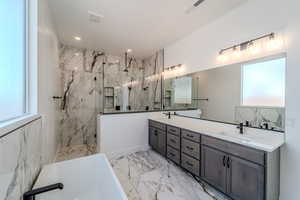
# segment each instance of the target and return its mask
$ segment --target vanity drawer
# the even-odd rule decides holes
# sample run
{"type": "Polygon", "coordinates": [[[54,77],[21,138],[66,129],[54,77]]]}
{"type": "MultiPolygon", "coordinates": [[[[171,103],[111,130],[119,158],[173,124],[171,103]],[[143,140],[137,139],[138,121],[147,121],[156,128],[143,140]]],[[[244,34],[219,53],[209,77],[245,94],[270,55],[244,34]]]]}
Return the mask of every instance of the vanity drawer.
{"type": "Polygon", "coordinates": [[[196,142],[200,142],[200,134],[186,130],[182,129],[181,131],[181,135],[182,137],[196,142]]]}
{"type": "Polygon", "coordinates": [[[200,161],[190,157],[184,154],[181,154],[181,166],[193,174],[197,176],[200,176],[200,161]]]}
{"type": "Polygon", "coordinates": [[[179,151],[173,148],[168,146],[167,149],[167,158],[168,158],[173,161],[179,165],[180,163],[180,155],[179,151]]]}
{"type": "Polygon", "coordinates": [[[149,126],[154,127],[160,129],[164,131],[166,130],[166,125],[155,121],[149,120],[149,126]]]}
{"type": "Polygon", "coordinates": [[[173,135],[168,133],[167,136],[167,145],[169,145],[179,150],[180,148],[180,137],[173,135]]]}
{"type": "Polygon", "coordinates": [[[188,155],[193,157],[199,160],[200,158],[200,145],[201,144],[197,143],[187,140],[183,138],[182,137],[181,151],[188,155]]]}
{"type": "Polygon", "coordinates": [[[202,144],[215,148],[228,153],[245,159],[256,163],[262,165],[266,164],[265,163],[264,161],[265,155],[263,151],[258,150],[232,143],[217,139],[212,137],[202,136],[202,144]]]}
{"type": "Polygon", "coordinates": [[[167,126],[167,133],[170,133],[175,135],[180,136],[180,128],[175,127],[171,126],[167,126]]]}

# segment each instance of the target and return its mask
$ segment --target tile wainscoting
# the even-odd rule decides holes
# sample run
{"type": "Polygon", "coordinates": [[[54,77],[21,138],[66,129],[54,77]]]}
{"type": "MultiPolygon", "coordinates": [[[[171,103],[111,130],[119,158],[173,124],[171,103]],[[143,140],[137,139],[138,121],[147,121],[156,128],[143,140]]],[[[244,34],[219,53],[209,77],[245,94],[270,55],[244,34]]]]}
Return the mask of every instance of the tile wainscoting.
{"type": "Polygon", "coordinates": [[[40,170],[43,164],[51,162],[43,159],[45,158],[41,154],[46,151],[48,150],[43,148],[48,147],[45,145],[42,136],[41,132],[42,124],[42,120],[39,118],[23,127],[16,130],[10,133],[4,137],[0,138],[0,161],[1,165],[0,172],[0,200],[15,200],[22,199],[23,193],[30,189],[40,170]]]}

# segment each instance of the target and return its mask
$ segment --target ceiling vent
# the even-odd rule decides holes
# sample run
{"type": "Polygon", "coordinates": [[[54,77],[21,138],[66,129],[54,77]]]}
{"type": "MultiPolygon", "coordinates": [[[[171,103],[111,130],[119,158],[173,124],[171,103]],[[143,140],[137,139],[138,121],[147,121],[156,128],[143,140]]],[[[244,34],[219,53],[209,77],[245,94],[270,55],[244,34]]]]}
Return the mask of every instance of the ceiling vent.
{"type": "Polygon", "coordinates": [[[104,16],[100,14],[90,11],[88,11],[89,19],[90,22],[96,23],[100,23],[102,18],[104,18],[104,16]]]}
{"type": "Polygon", "coordinates": [[[192,6],[187,9],[186,9],[185,13],[188,14],[190,13],[197,7],[206,0],[199,0],[195,2],[192,6]]]}

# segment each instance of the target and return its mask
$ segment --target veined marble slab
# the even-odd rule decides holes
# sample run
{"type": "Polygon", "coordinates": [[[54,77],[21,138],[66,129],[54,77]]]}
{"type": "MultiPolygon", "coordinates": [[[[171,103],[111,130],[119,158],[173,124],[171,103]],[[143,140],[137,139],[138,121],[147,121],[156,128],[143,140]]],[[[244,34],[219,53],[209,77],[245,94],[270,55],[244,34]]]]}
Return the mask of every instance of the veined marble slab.
{"type": "Polygon", "coordinates": [[[149,119],[163,123],[196,132],[209,136],[217,138],[231,142],[261,150],[268,152],[272,152],[284,144],[284,134],[282,133],[260,129],[251,128],[245,127],[245,133],[240,135],[238,130],[235,125],[225,124],[214,122],[202,120],[183,117],[177,116],[172,116],[171,119],[164,117],[150,117],[149,119]]]}
{"type": "Polygon", "coordinates": [[[0,139],[0,200],[17,200],[21,199],[24,192],[28,191],[31,187],[35,179],[38,174],[41,167],[44,163],[49,161],[42,157],[42,152],[49,151],[47,144],[43,146],[43,140],[41,132],[42,124],[42,119],[38,119],[20,128],[1,138],[0,139]]]}
{"type": "Polygon", "coordinates": [[[199,180],[198,181],[191,175],[185,172],[174,164],[158,154],[150,150],[150,151],[139,152],[119,157],[110,161],[115,172],[127,195],[129,200],[226,200],[230,199],[223,195],[199,180]]]}
{"type": "Polygon", "coordinates": [[[99,199],[108,200],[128,200],[127,197],[113,171],[111,166],[104,154],[97,154],[95,155],[56,163],[44,166],[34,187],[37,188],[57,183],[63,183],[65,187],[61,190],[56,190],[41,194],[35,197],[38,200],[52,200],[56,199],[67,200],[101,200],[99,199]]]}

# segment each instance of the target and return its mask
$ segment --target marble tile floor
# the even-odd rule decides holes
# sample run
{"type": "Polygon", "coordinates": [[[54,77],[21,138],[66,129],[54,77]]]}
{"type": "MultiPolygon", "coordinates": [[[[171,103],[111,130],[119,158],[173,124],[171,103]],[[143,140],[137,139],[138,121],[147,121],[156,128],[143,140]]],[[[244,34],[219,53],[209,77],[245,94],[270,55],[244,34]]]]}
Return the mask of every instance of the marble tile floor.
{"type": "MultiPolygon", "coordinates": [[[[153,151],[148,151],[133,153],[125,156],[121,156],[110,160],[112,166],[123,188],[127,195],[129,200],[229,200],[229,199],[206,184],[202,182],[198,182],[193,176],[181,169],[174,164],[153,151]]],[[[62,149],[57,156],[56,161],[60,161],[72,159],[93,154],[96,152],[94,147],[83,145],[79,145],[62,149]]]]}
{"type": "Polygon", "coordinates": [[[129,200],[228,200],[228,198],[214,190],[206,184],[197,182],[190,174],[185,172],[174,164],[156,153],[150,150],[151,151],[139,152],[117,158],[110,161],[115,172],[128,197],[129,200]]]}

